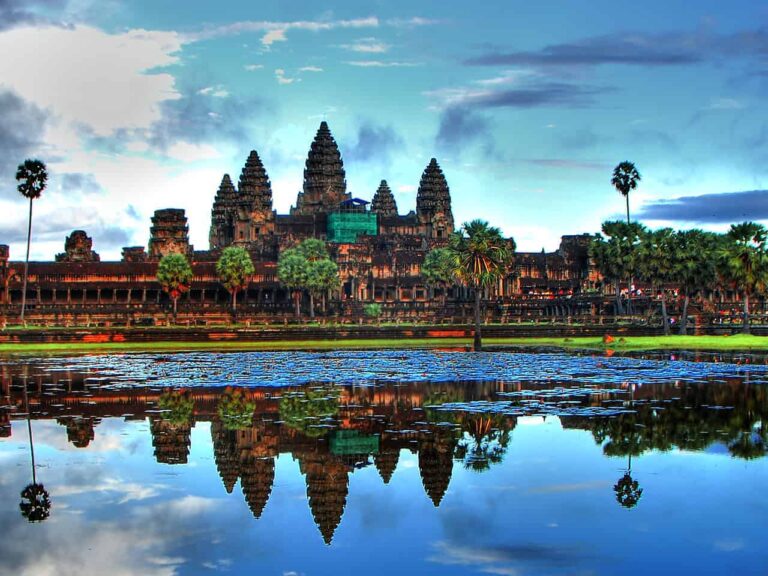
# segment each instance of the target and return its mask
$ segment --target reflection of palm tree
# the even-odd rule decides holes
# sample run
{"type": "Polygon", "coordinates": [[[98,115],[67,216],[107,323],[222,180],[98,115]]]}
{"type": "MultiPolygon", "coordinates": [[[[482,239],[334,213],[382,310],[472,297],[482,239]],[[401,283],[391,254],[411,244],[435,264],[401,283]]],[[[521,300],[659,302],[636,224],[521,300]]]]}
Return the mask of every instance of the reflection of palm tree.
{"type": "Polygon", "coordinates": [[[323,419],[336,417],[339,410],[339,398],[338,391],[330,388],[313,389],[307,389],[297,393],[287,394],[282,397],[279,404],[280,418],[288,427],[301,432],[310,437],[324,436],[328,429],[317,425],[323,419]]]}
{"type": "MultiPolygon", "coordinates": [[[[624,474],[614,486],[614,490],[617,502],[622,506],[628,509],[635,507],[643,493],[643,489],[639,487],[638,481],[633,479],[631,475],[632,456],[635,451],[638,455],[643,451],[637,438],[636,429],[634,425],[634,418],[631,418],[632,424],[628,439],[622,438],[623,442],[627,448],[628,465],[624,474]]],[[[634,383],[629,385],[630,396],[629,407],[632,408],[634,399],[634,383]]]]}
{"type": "Polygon", "coordinates": [[[255,403],[249,401],[243,389],[227,387],[224,393],[219,400],[217,412],[220,420],[226,430],[240,430],[249,427],[252,423],[253,414],[255,409],[255,403]]]}
{"type": "MultiPolygon", "coordinates": [[[[636,506],[644,490],[639,487],[638,481],[633,479],[631,475],[631,469],[628,469],[625,473],[614,486],[614,490],[617,502],[622,506],[628,509],[636,506]]],[[[631,465],[631,455],[630,458],[630,467],[631,465]]]]}
{"type": "Polygon", "coordinates": [[[28,485],[22,490],[21,495],[22,500],[19,505],[22,516],[26,518],[30,522],[39,522],[48,518],[50,514],[51,502],[48,494],[43,485],[36,482],[36,472],[31,419],[28,400],[27,383],[25,379],[24,384],[24,394],[25,408],[27,415],[28,430],[30,443],[30,449],[32,468],[32,483],[28,485]]]}
{"type": "Polygon", "coordinates": [[[735,438],[728,443],[728,450],[732,456],[748,460],[764,457],[768,449],[768,443],[766,440],[765,428],[762,426],[749,431],[740,431],[735,438]]]}
{"type": "Polygon", "coordinates": [[[509,429],[501,422],[494,422],[495,418],[485,415],[472,417],[464,422],[463,436],[459,439],[454,455],[455,460],[463,462],[465,468],[473,471],[480,472],[489,469],[491,464],[501,463],[509,443],[509,429]]]}

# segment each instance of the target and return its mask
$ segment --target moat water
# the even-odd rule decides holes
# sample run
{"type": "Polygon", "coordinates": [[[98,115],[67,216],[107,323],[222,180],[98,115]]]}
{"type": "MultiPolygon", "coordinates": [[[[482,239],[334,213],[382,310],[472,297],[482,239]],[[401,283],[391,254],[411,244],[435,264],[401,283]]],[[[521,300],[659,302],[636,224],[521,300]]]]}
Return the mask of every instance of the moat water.
{"type": "Polygon", "coordinates": [[[768,549],[764,545],[768,502],[768,366],[765,358],[748,355],[649,355],[632,357],[503,351],[478,354],[449,351],[214,353],[94,355],[67,357],[0,357],[0,526],[0,574],[263,574],[281,576],[336,574],[497,574],[501,575],[768,574],[768,549]]]}

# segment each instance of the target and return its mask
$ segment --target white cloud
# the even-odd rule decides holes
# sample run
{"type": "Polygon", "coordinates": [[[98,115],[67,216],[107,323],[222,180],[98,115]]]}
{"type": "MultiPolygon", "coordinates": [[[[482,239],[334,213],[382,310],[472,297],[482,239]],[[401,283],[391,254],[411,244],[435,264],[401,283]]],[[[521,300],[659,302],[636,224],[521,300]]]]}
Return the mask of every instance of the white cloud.
{"type": "Polygon", "coordinates": [[[221,86],[209,86],[202,89],[198,90],[198,94],[204,95],[208,95],[213,97],[222,98],[229,96],[229,92],[221,86]]]}
{"type": "Polygon", "coordinates": [[[362,38],[351,44],[344,44],[339,47],[350,51],[362,53],[386,53],[391,47],[391,46],[372,37],[362,38]]]}
{"type": "Polygon", "coordinates": [[[166,152],[167,157],[184,162],[199,162],[218,158],[222,155],[217,149],[210,145],[202,144],[194,144],[183,141],[179,141],[168,148],[166,152]]]}
{"type": "Polygon", "coordinates": [[[411,67],[420,66],[421,64],[413,62],[386,61],[374,60],[364,60],[362,61],[347,61],[346,64],[358,67],[375,67],[379,68],[390,67],[411,67]]]}
{"type": "Polygon", "coordinates": [[[277,80],[279,84],[284,85],[291,84],[295,82],[300,82],[301,80],[297,78],[286,77],[284,69],[277,68],[279,69],[275,69],[275,75],[277,80]]]}
{"type": "Polygon", "coordinates": [[[246,33],[264,33],[261,39],[262,45],[268,48],[274,43],[286,41],[286,34],[292,30],[300,30],[316,32],[338,29],[361,28],[376,28],[381,24],[376,16],[357,19],[340,20],[298,21],[242,21],[210,28],[187,36],[190,41],[195,41],[246,33]]]}
{"type": "Polygon", "coordinates": [[[100,136],[107,136],[119,129],[145,129],[161,117],[160,103],[179,97],[171,74],[151,71],[178,62],[176,55],[183,45],[181,38],[174,32],[135,30],[113,35],[91,27],[79,25],[71,28],[51,27],[28,27],[11,29],[0,34],[0,54],[14,55],[0,59],[0,86],[10,89],[26,100],[51,112],[68,125],[84,126],[100,136]]]}
{"type": "Polygon", "coordinates": [[[259,70],[264,68],[264,64],[249,64],[244,66],[245,71],[254,71],[259,70]]]}
{"type": "Polygon", "coordinates": [[[270,46],[276,42],[282,42],[286,41],[286,29],[282,28],[276,28],[278,29],[271,30],[264,35],[262,39],[262,44],[265,46],[270,46]]]}
{"type": "Polygon", "coordinates": [[[315,66],[307,66],[299,68],[299,72],[308,72],[315,73],[324,72],[323,68],[322,68],[315,66]]]}

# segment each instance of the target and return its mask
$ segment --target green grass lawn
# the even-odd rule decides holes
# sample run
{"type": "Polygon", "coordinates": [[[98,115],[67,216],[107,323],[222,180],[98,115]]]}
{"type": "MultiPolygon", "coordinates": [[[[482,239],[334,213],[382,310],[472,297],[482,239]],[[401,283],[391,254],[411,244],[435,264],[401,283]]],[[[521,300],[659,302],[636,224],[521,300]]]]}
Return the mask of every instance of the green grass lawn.
{"type": "MultiPolygon", "coordinates": [[[[469,338],[445,338],[440,339],[368,339],[284,341],[253,341],[167,342],[161,341],[141,343],[88,343],[58,344],[54,343],[12,344],[0,344],[0,353],[57,353],[208,350],[318,350],[470,347],[473,341],[469,338]]],[[[728,336],[658,336],[617,338],[615,342],[605,346],[600,337],[578,337],[570,338],[554,337],[532,338],[488,338],[483,340],[485,346],[557,347],[567,349],[588,349],[603,350],[609,348],[618,351],[666,349],[685,350],[747,350],[768,351],[768,337],[740,335],[728,336]]]]}

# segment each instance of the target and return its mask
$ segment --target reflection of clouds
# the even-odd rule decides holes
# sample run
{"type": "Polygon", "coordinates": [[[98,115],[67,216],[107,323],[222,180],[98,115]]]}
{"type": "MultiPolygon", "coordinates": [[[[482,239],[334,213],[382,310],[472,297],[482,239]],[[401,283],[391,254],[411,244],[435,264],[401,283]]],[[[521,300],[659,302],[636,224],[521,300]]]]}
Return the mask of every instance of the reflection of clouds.
{"type": "MultiPolygon", "coordinates": [[[[187,541],[193,525],[199,530],[212,530],[199,518],[219,504],[217,500],[191,496],[149,506],[142,506],[111,521],[94,521],[83,515],[67,515],[66,521],[54,516],[45,524],[34,526],[18,522],[15,516],[16,511],[0,514],[0,524],[9,527],[0,541],[0,556],[3,560],[3,567],[10,573],[23,575],[58,574],[76,575],[99,574],[118,576],[139,574],[153,576],[171,576],[177,574],[180,566],[188,562],[187,557],[194,554],[193,545],[187,541]]],[[[226,561],[219,561],[219,565],[224,566],[226,561]]]]}
{"type": "MultiPolygon", "coordinates": [[[[36,448],[46,447],[61,451],[78,451],[83,450],[71,444],[67,438],[66,427],[51,420],[33,420],[32,423],[34,444],[36,448]]],[[[95,437],[88,447],[89,453],[100,452],[114,452],[126,450],[125,439],[119,433],[127,424],[118,420],[119,426],[104,424],[104,420],[95,426],[95,437]]],[[[26,421],[14,421],[13,426],[13,436],[9,441],[28,446],[29,439],[26,427],[26,421]]]]}
{"type": "Polygon", "coordinates": [[[714,542],[714,549],[718,551],[725,552],[732,552],[744,549],[746,546],[744,540],[736,538],[729,539],[724,539],[718,540],[714,542]]]}
{"type": "Polygon", "coordinates": [[[513,576],[521,573],[521,568],[528,568],[532,565],[550,568],[567,566],[572,569],[581,559],[580,555],[566,549],[553,546],[544,546],[535,544],[508,546],[480,546],[460,545],[446,541],[439,541],[432,544],[434,553],[426,559],[436,564],[465,566],[484,573],[513,576]]]}
{"type": "Polygon", "coordinates": [[[66,485],[56,486],[50,491],[54,497],[64,497],[83,494],[106,493],[117,493],[123,495],[117,503],[124,504],[128,502],[145,500],[157,496],[164,487],[163,485],[159,484],[144,485],[133,483],[124,482],[116,478],[106,478],[101,483],[95,484],[66,485]]]}

